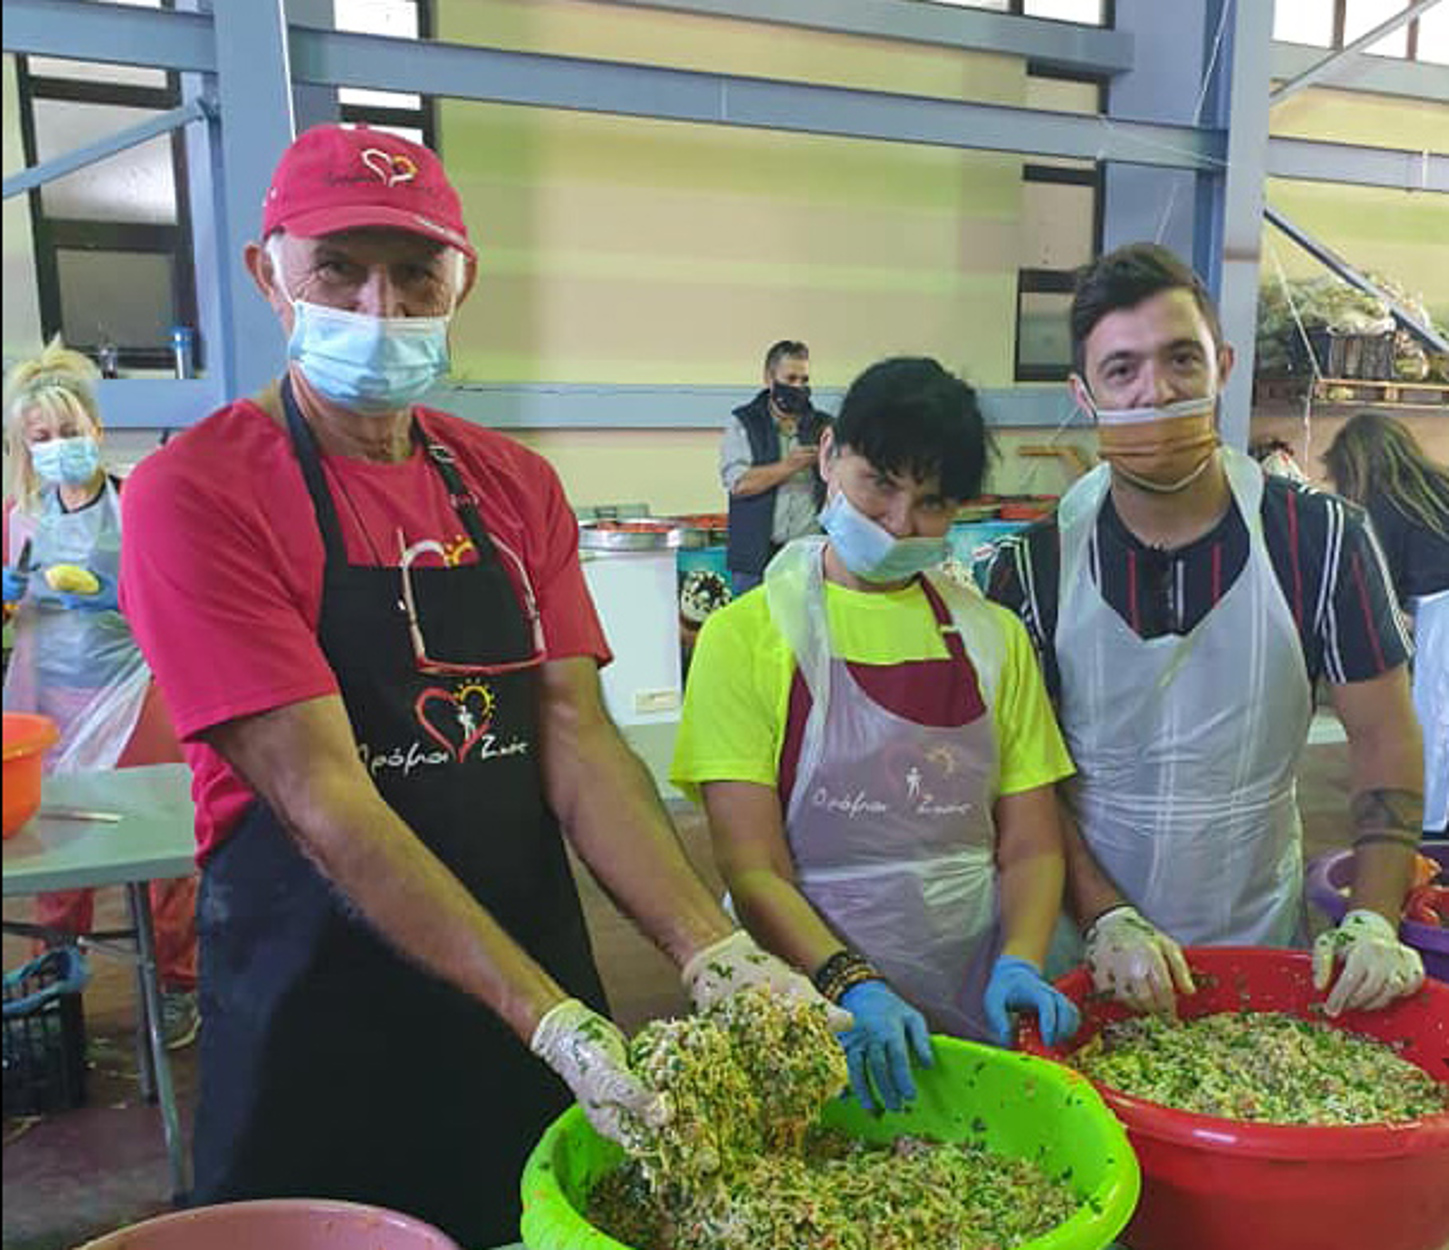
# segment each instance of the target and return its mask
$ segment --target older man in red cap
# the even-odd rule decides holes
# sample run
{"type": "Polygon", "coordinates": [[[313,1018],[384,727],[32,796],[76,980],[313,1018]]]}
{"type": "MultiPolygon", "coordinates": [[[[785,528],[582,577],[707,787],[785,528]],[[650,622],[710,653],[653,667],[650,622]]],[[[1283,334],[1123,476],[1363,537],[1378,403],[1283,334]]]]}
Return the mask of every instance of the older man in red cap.
{"type": "Polygon", "coordinates": [[[815,999],[809,981],[760,951],[727,918],[688,865],[649,778],[603,710],[596,670],[610,655],[579,569],[574,519],[550,465],[506,438],[418,403],[447,370],[449,321],[477,277],[459,199],[432,151],[382,132],[325,125],[302,134],[280,159],[246,264],[288,335],[288,366],[277,385],[218,411],[140,465],[126,491],[125,608],[176,718],[195,777],[201,886],[202,1078],[195,1133],[196,1197],[203,1201],[304,1194],[373,1201],[427,1218],[465,1245],[488,1245],[517,1236],[518,1176],[528,1150],[573,1092],[601,1132],[618,1135],[622,1114],[658,1120],[669,1113],[629,1072],[622,1035],[608,1020],[561,831],[614,898],[675,961],[697,1006],[754,982],[815,999]]]}

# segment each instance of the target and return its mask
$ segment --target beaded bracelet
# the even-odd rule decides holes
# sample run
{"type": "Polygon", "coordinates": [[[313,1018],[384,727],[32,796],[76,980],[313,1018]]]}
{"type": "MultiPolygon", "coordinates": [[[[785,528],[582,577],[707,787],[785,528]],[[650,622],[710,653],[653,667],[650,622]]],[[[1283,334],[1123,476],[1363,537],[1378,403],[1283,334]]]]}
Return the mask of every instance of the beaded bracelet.
{"type": "Polygon", "coordinates": [[[820,993],[831,1002],[838,1003],[845,992],[856,985],[868,980],[879,979],[881,975],[864,957],[846,947],[830,956],[813,975],[812,982],[820,993]]]}

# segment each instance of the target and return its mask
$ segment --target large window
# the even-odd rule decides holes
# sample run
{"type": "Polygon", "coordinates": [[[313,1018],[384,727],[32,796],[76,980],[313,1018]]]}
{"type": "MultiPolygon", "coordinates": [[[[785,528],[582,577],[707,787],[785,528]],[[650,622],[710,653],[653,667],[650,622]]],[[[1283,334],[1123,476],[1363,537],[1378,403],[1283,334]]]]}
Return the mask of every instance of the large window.
{"type": "MultiPolygon", "coordinates": [[[[183,136],[178,129],[83,168],[29,192],[42,332],[47,338],[59,332],[72,347],[127,368],[165,368],[171,364],[170,327],[197,325],[183,136]]],[[[20,56],[16,58],[20,132],[28,166],[73,152],[180,104],[178,76],[158,69],[20,56]]],[[[197,343],[198,363],[206,345],[197,343]]]]}
{"type": "MultiPolygon", "coordinates": [[[[337,90],[341,121],[350,124],[363,124],[392,132],[430,147],[435,147],[435,112],[433,98],[420,95],[344,87],[337,90]]],[[[424,39],[431,37],[431,18],[427,0],[334,0],[334,23],[337,29],[401,38],[424,39]]]]}
{"type": "MultiPolygon", "coordinates": [[[[1273,36],[1276,40],[1329,48],[1344,47],[1408,6],[1408,0],[1275,0],[1273,36]]],[[[1449,65],[1449,6],[1441,3],[1365,49],[1368,54],[1449,65]]]]}
{"type": "Polygon", "coordinates": [[[1090,25],[1108,26],[1112,24],[1112,0],[928,0],[926,2],[948,4],[957,7],[974,8],[1090,25]]]}
{"type": "MultiPolygon", "coordinates": [[[[1016,331],[1014,373],[1016,381],[1059,381],[1066,378],[1072,366],[1068,317],[1076,272],[1100,254],[1103,229],[1102,172],[1096,163],[1086,160],[1042,160],[1023,165],[1022,207],[1017,276],[1016,331]]],[[[1028,73],[1026,103],[1029,108],[1095,114],[1105,111],[1105,85],[1101,80],[1033,69],[1028,73]]]]}

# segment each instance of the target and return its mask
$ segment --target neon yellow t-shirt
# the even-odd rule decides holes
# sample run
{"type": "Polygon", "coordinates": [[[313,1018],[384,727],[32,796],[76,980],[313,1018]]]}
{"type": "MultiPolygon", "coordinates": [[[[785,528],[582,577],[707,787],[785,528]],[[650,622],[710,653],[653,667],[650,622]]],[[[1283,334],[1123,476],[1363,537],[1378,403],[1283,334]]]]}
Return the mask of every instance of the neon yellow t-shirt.
{"type": "MultiPolygon", "coordinates": [[[[795,662],[791,648],[770,617],[766,592],[756,589],[709,616],[699,634],[689,671],[670,779],[697,802],[700,784],[709,781],[745,781],[773,787],[777,784],[795,662]]],[[[1057,781],[1075,771],[1053,714],[1035,654],[1022,622],[1009,610],[989,602],[989,617],[1005,637],[1004,658],[998,689],[990,707],[999,755],[1000,795],[1015,794],[1057,781]]],[[[883,665],[921,659],[943,659],[949,657],[929,602],[917,584],[887,592],[860,592],[825,581],[826,610],[834,654],[850,662],[883,665]]]]}

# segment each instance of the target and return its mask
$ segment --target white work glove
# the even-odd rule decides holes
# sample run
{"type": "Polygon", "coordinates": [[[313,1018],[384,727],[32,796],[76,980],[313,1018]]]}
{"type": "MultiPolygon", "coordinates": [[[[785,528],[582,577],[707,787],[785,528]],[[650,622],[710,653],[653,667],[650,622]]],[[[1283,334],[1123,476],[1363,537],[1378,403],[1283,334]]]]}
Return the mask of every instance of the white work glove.
{"type": "Polygon", "coordinates": [[[1326,1002],[1327,1015],[1336,1016],[1345,1010],[1375,1010],[1418,989],[1425,979],[1420,953],[1399,941],[1394,927],[1379,913],[1366,909],[1351,909],[1336,928],[1320,935],[1315,942],[1313,957],[1313,985],[1320,992],[1328,986],[1340,956],[1344,966],[1326,1002]]]}
{"type": "Polygon", "coordinates": [[[762,950],[744,930],[736,930],[726,937],[696,952],[685,964],[681,973],[684,986],[696,1009],[700,1011],[750,985],[758,985],[789,999],[826,1006],[831,1030],[838,1033],[848,1030],[854,1022],[850,1013],[832,1004],[818,992],[808,978],[793,970],[776,957],[762,950]]]}
{"type": "Polygon", "coordinates": [[[1197,991],[1180,945],[1145,919],[1134,907],[1124,904],[1105,911],[1088,929],[1084,953],[1097,990],[1108,993],[1135,1010],[1175,1015],[1175,993],[1191,994],[1197,991]]]}
{"type": "Polygon", "coordinates": [[[630,1070],[625,1037],[614,1024],[577,999],[571,998],[559,1002],[541,1018],[529,1045],[569,1086],[593,1127],[603,1136],[624,1143],[637,1123],[653,1130],[668,1122],[673,1112],[666,1096],[649,1091],[630,1070]]]}

